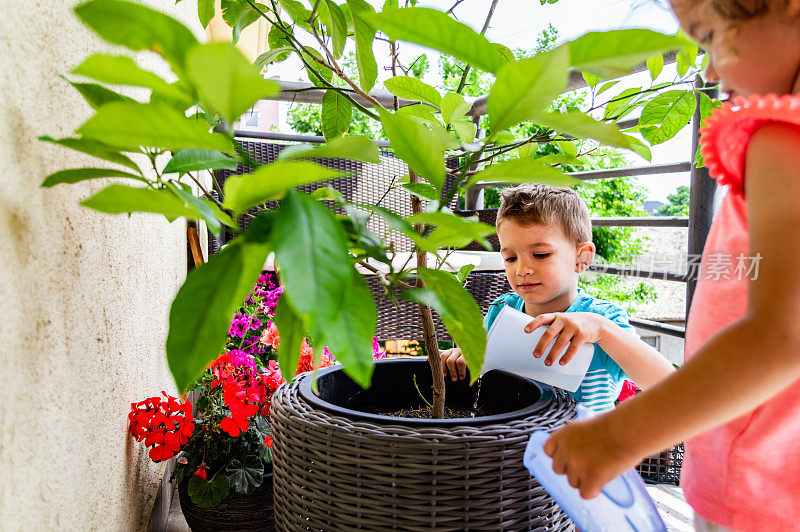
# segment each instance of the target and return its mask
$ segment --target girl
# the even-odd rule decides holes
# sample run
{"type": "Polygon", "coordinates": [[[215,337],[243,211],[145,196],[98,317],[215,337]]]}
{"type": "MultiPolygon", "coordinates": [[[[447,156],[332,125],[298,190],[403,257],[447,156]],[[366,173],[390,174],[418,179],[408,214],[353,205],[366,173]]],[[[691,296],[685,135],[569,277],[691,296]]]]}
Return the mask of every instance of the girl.
{"type": "Polygon", "coordinates": [[[705,246],[701,270],[687,325],[684,367],[669,378],[611,412],[586,421],[571,423],[553,434],[544,449],[554,460],[554,471],[564,473],[585,498],[593,498],[608,481],[637,464],[642,457],[687,440],[681,487],[694,510],[697,530],[798,530],[800,519],[800,94],[800,0],[672,0],[672,7],[683,29],[709,53],[707,80],[720,81],[733,100],[714,112],[704,127],[701,140],[706,166],[727,192],[714,221],[705,246]],[[709,266],[726,256],[731,267],[723,276],[709,266]],[[740,259],[750,262],[747,269],[733,269],[740,259]]]}

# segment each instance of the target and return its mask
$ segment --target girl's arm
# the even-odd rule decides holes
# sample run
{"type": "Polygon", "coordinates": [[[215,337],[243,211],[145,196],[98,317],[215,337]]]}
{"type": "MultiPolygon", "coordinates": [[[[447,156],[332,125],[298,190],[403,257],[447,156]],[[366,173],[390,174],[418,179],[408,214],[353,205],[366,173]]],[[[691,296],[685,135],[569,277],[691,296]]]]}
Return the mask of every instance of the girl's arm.
{"type": "Polygon", "coordinates": [[[570,483],[586,498],[594,497],[607,482],[638,463],[641,458],[713,428],[749,412],[800,378],[800,270],[800,129],[792,125],[774,124],[762,128],[753,136],[747,152],[746,185],[751,256],[761,253],[759,277],[749,282],[748,310],[742,319],[719,332],[675,374],[611,412],[590,420],[570,424],[556,432],[546,443],[545,451],[554,458],[554,471],[568,474],[570,483]]]}

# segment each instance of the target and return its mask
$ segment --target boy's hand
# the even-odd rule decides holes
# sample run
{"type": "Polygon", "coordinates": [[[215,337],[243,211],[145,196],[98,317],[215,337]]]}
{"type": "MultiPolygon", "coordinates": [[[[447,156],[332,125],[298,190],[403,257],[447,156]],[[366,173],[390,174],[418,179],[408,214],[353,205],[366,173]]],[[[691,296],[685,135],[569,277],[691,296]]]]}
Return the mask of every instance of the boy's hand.
{"type": "Polygon", "coordinates": [[[570,313],[550,313],[538,315],[523,330],[528,333],[532,332],[542,325],[550,325],[544,333],[534,349],[533,354],[534,358],[540,358],[552,341],[556,340],[545,361],[546,366],[550,366],[555,362],[558,355],[565,347],[569,346],[559,362],[560,365],[566,365],[575,355],[579,347],[585,343],[594,343],[600,341],[609,320],[599,314],[588,312],[574,312],[570,313]]]}
{"type": "Polygon", "coordinates": [[[440,351],[440,355],[442,364],[442,370],[448,372],[453,382],[454,381],[466,378],[466,362],[464,356],[459,348],[454,348],[443,351],[440,351]]]}
{"type": "Polygon", "coordinates": [[[636,450],[630,448],[634,438],[620,441],[619,432],[612,430],[607,415],[584,420],[571,422],[554,432],[544,445],[544,452],[553,459],[553,470],[559,474],[566,474],[570,485],[579,490],[581,497],[591,499],[599,495],[600,491],[608,482],[637,465],[640,460],[636,450]]]}

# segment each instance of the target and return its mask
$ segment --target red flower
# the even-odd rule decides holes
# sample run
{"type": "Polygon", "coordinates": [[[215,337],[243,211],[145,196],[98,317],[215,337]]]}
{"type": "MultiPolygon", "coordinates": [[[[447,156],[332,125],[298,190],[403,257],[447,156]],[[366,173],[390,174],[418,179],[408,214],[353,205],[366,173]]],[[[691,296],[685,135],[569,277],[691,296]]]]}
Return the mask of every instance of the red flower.
{"type": "Polygon", "coordinates": [[[138,403],[132,403],[129,415],[130,430],[132,437],[138,441],[143,441],[147,447],[152,447],[149,453],[150,458],[156,461],[166,460],[174,456],[192,435],[195,427],[190,402],[183,400],[179,401],[163,392],[165,399],[152,397],[138,403]]]}
{"type": "Polygon", "coordinates": [[[220,423],[220,428],[226,432],[232,437],[237,437],[241,432],[246,431],[249,427],[249,422],[245,419],[229,417],[224,417],[220,423]]]}
{"type": "Polygon", "coordinates": [[[193,475],[197,476],[203,480],[207,480],[207,474],[206,465],[204,462],[193,475]]]}
{"type": "Polygon", "coordinates": [[[264,444],[269,448],[271,448],[273,444],[273,438],[269,436],[266,436],[264,440],[264,444]]]}

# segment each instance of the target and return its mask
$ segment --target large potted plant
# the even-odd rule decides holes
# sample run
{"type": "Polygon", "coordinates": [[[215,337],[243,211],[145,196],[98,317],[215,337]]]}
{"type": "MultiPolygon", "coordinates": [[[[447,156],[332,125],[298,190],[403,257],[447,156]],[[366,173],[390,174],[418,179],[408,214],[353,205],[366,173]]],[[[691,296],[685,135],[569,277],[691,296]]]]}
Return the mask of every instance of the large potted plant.
{"type": "MultiPolygon", "coordinates": [[[[550,110],[548,105],[567,88],[570,70],[580,71],[597,93],[609,90],[614,82],[598,83],[624,74],[644,60],[678,49],[693,63],[698,49],[683,39],[646,30],[591,33],[530,58],[516,60],[508,48],[483,37],[497,2],[493,2],[480,33],[443,12],[387,1],[380,13],[364,0],[271,1],[230,0],[223,3],[223,17],[236,34],[261,16],[271,22],[271,50],[256,62],[261,67],[290,53],[301,57],[312,83],[322,90],[326,145],[286,150],[277,161],[263,165],[242,148],[229,126],[259,99],[274,95],[280,88],[260,75],[230,43],[201,43],[178,21],[140,5],[117,0],[92,0],[75,8],[79,18],[108,42],[135,50],[153,50],[167,61],[177,79],[171,83],[138,67],[129,57],[94,53],[71,72],[105,84],[143,86],[151,91],[148,103],[137,102],[96,83],[73,83],[96,111],[69,139],[45,139],[117,164],[120,168],[83,168],[60,171],[46,178],[44,187],[108,176],[130,181],[112,184],[82,202],[87,207],[107,213],[147,212],[203,220],[213,233],[225,226],[240,235],[186,278],[172,305],[166,355],[179,391],[185,392],[221,352],[231,317],[256,280],[269,252],[275,252],[285,290],[273,317],[282,339],[276,356],[285,375],[294,374],[305,335],[313,339],[313,358],[319,363],[326,345],[342,366],[316,378],[307,375],[281,387],[272,399],[275,481],[280,527],[337,526],[385,527],[400,520],[462,527],[465,523],[511,528],[568,527],[567,521],[521,466],[522,449],[531,430],[556,427],[572,416],[571,397],[535,383],[520,383],[511,375],[483,384],[483,400],[500,397],[514,383],[518,399],[500,408],[516,412],[516,417],[443,420],[446,394],[431,311],[435,310],[464,354],[473,380],[480,374],[486,339],[479,309],[458,278],[425,256],[484,240],[494,229],[474,219],[456,216],[445,205],[480,181],[572,183],[556,166],[577,160],[577,152],[535,159],[532,143],[589,139],[650,157],[646,144],[611,123],[631,108],[645,105],[637,130],[652,143],[671,137],[693,114],[695,97],[692,89],[661,92],[666,86],[622,92],[615,98],[620,112],[601,121],[585,113],[550,110]],[[398,184],[411,195],[413,214],[406,218],[376,206],[353,205],[331,191],[308,195],[294,187],[340,176],[334,170],[306,159],[337,157],[375,163],[380,157],[373,141],[345,134],[353,109],[380,122],[396,156],[409,165],[408,181],[398,184]],[[356,264],[374,270],[369,258],[385,264],[389,271],[380,275],[384,296],[417,302],[429,361],[424,372],[417,362],[372,364],[372,344],[377,316],[374,298],[356,264]],[[487,100],[487,136],[478,139],[476,125],[465,116],[471,106],[458,91],[445,94],[405,73],[396,51],[401,40],[431,47],[465,62],[464,81],[473,67],[496,76],[487,100]],[[352,397],[376,397],[373,373],[383,389],[406,388],[409,409],[430,401],[430,420],[386,421],[352,397]],[[394,267],[392,246],[369,232],[363,219],[374,214],[414,243],[417,263],[408,268],[394,267]],[[387,42],[393,75],[383,85],[397,97],[385,108],[370,92],[378,79],[373,44],[377,37],[387,42]],[[211,192],[198,174],[207,170],[232,169],[241,164],[253,168],[251,173],[234,176],[211,192]],[[349,41],[355,42],[359,80],[350,79],[337,63],[349,41]],[[540,124],[537,134],[517,140],[512,132],[521,121],[540,124]],[[252,208],[274,199],[282,200],[276,210],[249,215],[252,208]],[[461,157],[459,168],[445,170],[444,155],[461,157]],[[320,200],[332,200],[346,215],[335,215],[320,200]],[[391,487],[389,498],[370,489],[377,485],[391,487]],[[245,230],[236,221],[250,216],[245,230]],[[483,505],[488,493],[497,503],[483,505]]],[[[200,0],[197,11],[204,26],[214,14],[213,1],[200,0]]],[[[469,407],[477,391],[450,389],[469,407]]]]}

